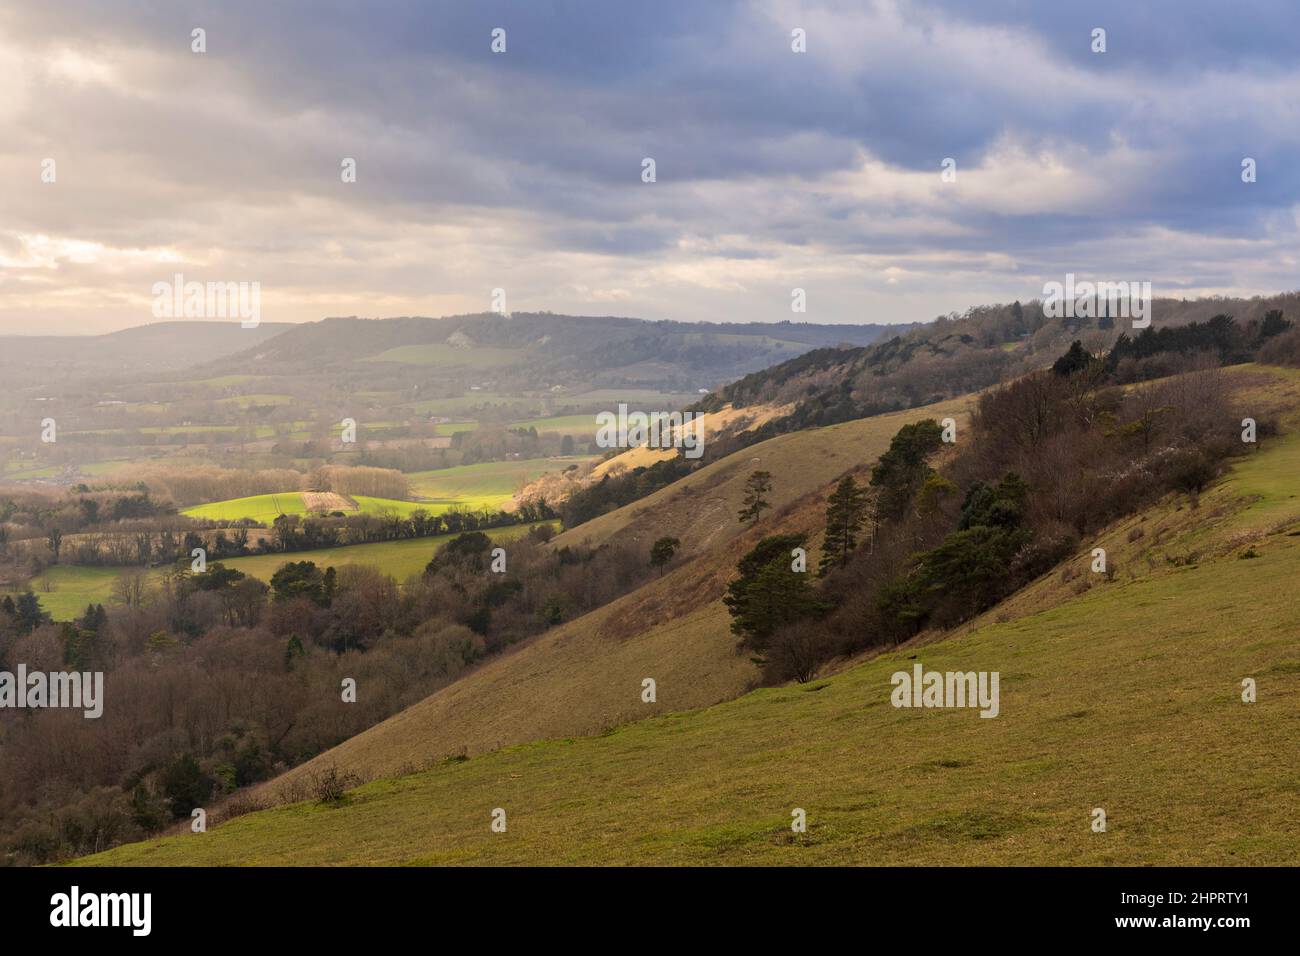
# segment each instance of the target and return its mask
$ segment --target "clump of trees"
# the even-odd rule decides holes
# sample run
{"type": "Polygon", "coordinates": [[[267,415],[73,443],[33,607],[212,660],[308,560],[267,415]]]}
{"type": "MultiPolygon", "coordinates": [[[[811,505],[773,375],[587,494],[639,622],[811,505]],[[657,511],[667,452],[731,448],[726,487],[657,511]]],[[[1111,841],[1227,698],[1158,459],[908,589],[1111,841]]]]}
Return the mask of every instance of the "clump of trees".
{"type": "Polygon", "coordinates": [[[1172,492],[1195,496],[1220,473],[1226,459],[1245,450],[1240,434],[1241,412],[1234,410],[1220,364],[1236,353],[1200,348],[1233,333],[1231,324],[1215,320],[1174,335],[1143,340],[1180,350],[1177,376],[1121,388],[1118,383],[1132,354],[1117,362],[1108,354],[1094,356],[1077,342],[1050,368],[1027,375],[982,395],[961,443],[941,458],[942,430],[933,420],[903,426],[873,468],[865,490],[852,474],[841,479],[828,499],[818,580],[791,567],[790,550],[803,544],[792,536],[767,537],[741,561],[726,600],[742,645],[764,664],[769,680],[809,679],[827,659],[905,640],[926,628],[948,628],[980,613],[1075,553],[1087,536],[1172,492]],[[870,520],[870,534],[859,533],[870,520]]]}
{"type": "Polygon", "coordinates": [[[0,599],[0,670],[14,671],[20,661],[33,670],[104,670],[106,706],[95,721],[64,710],[0,710],[0,860],[16,863],[47,862],[103,849],[187,819],[193,807],[207,807],[322,752],[438,690],[493,653],[600,606],[645,581],[646,551],[633,545],[545,548],[549,528],[542,526],[504,545],[509,556],[504,573],[493,571],[491,538],[479,531],[468,531],[431,550],[426,571],[400,583],[373,567],[288,560],[265,582],[213,560],[198,574],[185,559],[151,580],[140,574],[123,586],[127,599],[114,606],[93,605],[74,621],[52,624],[33,593],[0,599]],[[356,680],[357,701],[345,704],[340,695],[343,678],[356,680]]]}

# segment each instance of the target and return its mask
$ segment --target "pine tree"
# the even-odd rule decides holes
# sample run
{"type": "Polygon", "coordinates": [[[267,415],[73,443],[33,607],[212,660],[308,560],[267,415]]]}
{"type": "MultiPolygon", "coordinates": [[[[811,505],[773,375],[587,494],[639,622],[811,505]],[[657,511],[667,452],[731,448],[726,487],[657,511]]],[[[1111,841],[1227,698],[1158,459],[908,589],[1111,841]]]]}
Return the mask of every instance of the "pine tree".
{"type": "Polygon", "coordinates": [[[748,521],[757,522],[763,510],[771,507],[765,496],[770,492],[772,485],[770,472],[760,470],[752,473],[747,480],[743,502],[744,506],[739,514],[739,518],[742,523],[748,521]]]}
{"type": "Polygon", "coordinates": [[[49,616],[40,605],[39,598],[30,590],[19,595],[15,603],[15,617],[19,633],[24,635],[29,633],[35,628],[49,621],[49,616]]]}
{"type": "Polygon", "coordinates": [[[824,576],[834,567],[844,567],[857,546],[857,536],[865,519],[867,506],[865,490],[859,487],[852,476],[846,476],[838,485],[829,498],[826,514],[826,528],[818,576],[824,576]]]}
{"type": "Polygon", "coordinates": [[[870,486],[878,490],[874,517],[877,524],[901,519],[916,492],[921,488],[932,471],[926,463],[928,457],[941,447],[943,429],[932,418],[901,427],[891,441],[890,447],[880,458],[873,468],[870,486]]]}
{"type": "Polygon", "coordinates": [[[817,617],[830,608],[819,599],[806,574],[793,571],[791,550],[805,546],[805,536],[795,534],[763,538],[737,565],[738,578],[730,583],[723,601],[733,618],[731,630],[741,637],[742,645],[761,654],[765,652],[772,637],[780,628],[817,617]]]}

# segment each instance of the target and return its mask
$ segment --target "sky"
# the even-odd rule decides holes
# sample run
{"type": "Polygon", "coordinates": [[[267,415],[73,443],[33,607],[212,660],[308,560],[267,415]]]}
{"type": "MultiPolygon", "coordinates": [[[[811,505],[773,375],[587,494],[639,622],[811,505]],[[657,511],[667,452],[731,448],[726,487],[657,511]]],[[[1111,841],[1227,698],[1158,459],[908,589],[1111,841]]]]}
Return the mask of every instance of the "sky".
{"type": "Polygon", "coordinates": [[[988,303],[1041,297],[1044,282],[1080,278],[1151,281],[1155,296],[1261,295],[1300,287],[1300,4],[1289,2],[903,2],[737,2],[294,0],[4,0],[0,23],[0,334],[99,333],[155,321],[155,284],[179,274],[189,281],[258,283],[261,321],[311,321],[327,316],[438,315],[488,311],[499,288],[509,310],[719,321],[914,322],[988,303]],[[792,312],[793,290],[804,289],[805,313],[792,312]],[[345,160],[355,161],[355,182],[344,182],[345,160]]]}

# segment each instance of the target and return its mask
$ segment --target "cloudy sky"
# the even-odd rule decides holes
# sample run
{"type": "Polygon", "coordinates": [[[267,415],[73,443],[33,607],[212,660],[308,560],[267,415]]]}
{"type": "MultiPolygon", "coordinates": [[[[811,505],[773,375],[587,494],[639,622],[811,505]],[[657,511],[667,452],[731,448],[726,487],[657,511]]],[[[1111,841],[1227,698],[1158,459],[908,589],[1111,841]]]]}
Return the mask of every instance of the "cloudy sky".
{"type": "Polygon", "coordinates": [[[1045,281],[1077,276],[1151,281],[1157,295],[1256,294],[1300,287],[1300,6],[1292,2],[904,2],[774,2],[559,0],[425,2],[333,0],[4,0],[0,27],[0,333],[100,332],[152,321],[152,284],[181,272],[188,280],[260,282],[263,321],[486,311],[493,288],[505,288],[508,308],[694,320],[918,321],[980,303],[1039,296],[1045,281]],[[806,289],[807,315],[791,315],[792,288],[806,289]],[[1257,182],[1242,183],[1242,158],[1255,159],[1257,182]],[[343,159],[356,159],[357,182],[342,182],[343,159]],[[206,53],[191,52],[194,28],[206,31],[206,53]],[[505,29],[505,53],[491,51],[493,29],[505,29]],[[1105,29],[1106,52],[1092,53],[1094,28],[1105,29]],[[642,182],[644,158],[654,158],[657,182],[642,182]],[[792,51],[792,30],[805,31],[806,53],[792,51]],[[941,176],[944,159],[956,160],[955,182],[941,176]]]}

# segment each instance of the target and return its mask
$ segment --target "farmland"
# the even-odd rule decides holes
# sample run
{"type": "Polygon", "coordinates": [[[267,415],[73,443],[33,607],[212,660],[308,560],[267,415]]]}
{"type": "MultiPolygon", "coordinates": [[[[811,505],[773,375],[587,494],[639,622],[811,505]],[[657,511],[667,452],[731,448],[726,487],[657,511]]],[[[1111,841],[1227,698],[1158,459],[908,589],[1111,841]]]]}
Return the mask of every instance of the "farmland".
{"type": "MultiPolygon", "coordinates": [[[[301,492],[283,492],[244,497],[195,506],[181,512],[187,517],[224,522],[247,520],[269,523],[282,515],[303,515],[310,512],[301,492]]],[[[353,494],[330,510],[340,510],[347,514],[375,514],[394,513],[405,517],[416,511],[422,510],[435,515],[456,506],[476,508],[473,499],[450,499],[442,501],[411,501],[353,494]],[[345,503],[349,499],[355,506],[345,503]]]]}
{"type": "MultiPolygon", "coordinates": [[[[420,573],[439,546],[452,538],[453,534],[353,545],[327,549],[250,556],[223,560],[222,564],[267,581],[282,564],[292,561],[312,561],[321,566],[368,565],[376,567],[400,581],[412,574],[420,573]]],[[[70,620],[85,611],[87,605],[93,603],[114,604],[114,584],[127,569],[115,567],[89,567],[59,564],[51,566],[29,583],[45,610],[55,620],[70,620]]],[[[531,525],[516,525],[486,531],[493,540],[508,541],[527,533],[531,525]]],[[[147,571],[148,582],[155,585],[160,578],[160,571],[147,571]]]]}
{"type": "MultiPolygon", "coordinates": [[[[368,565],[378,568],[400,582],[410,575],[421,573],[438,547],[456,535],[450,534],[281,554],[258,555],[226,560],[223,564],[266,581],[280,566],[289,561],[310,561],[322,566],[368,565]]],[[[514,525],[485,532],[495,541],[510,541],[527,533],[531,525],[514,525]]]]}
{"type": "Polygon", "coordinates": [[[454,504],[461,504],[473,510],[484,508],[493,509],[503,507],[521,487],[547,472],[557,471],[592,460],[589,456],[523,459],[500,462],[488,462],[410,474],[412,492],[444,508],[454,504]]]}

